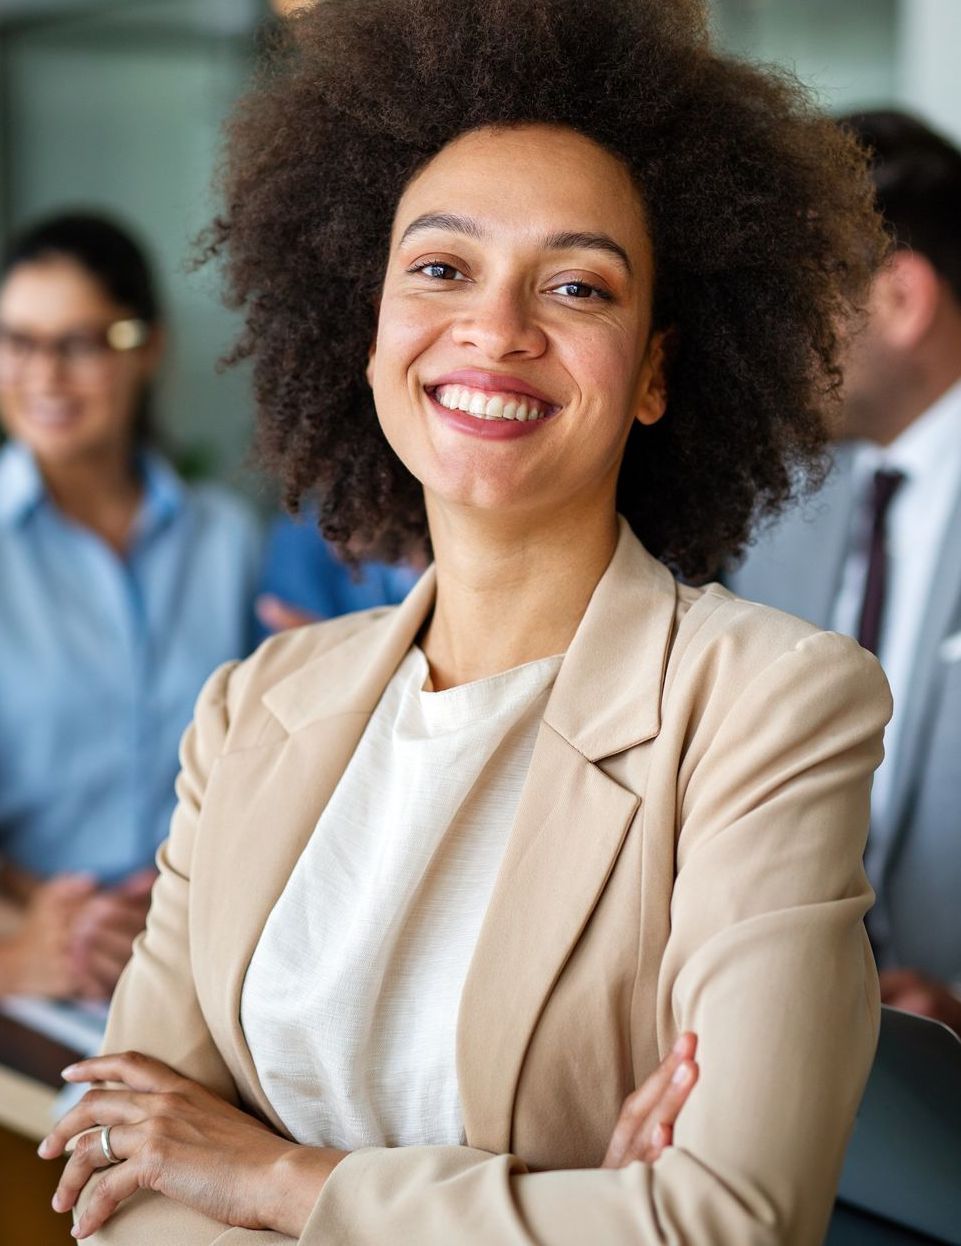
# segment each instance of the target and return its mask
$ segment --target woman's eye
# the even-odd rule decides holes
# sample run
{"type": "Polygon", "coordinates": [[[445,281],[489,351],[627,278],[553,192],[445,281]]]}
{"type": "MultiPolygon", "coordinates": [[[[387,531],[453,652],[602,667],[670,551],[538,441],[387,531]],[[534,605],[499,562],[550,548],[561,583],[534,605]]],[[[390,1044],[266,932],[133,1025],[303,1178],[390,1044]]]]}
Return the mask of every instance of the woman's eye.
{"type": "Polygon", "coordinates": [[[560,293],[566,297],[577,299],[585,299],[598,298],[609,301],[612,297],[606,290],[588,283],[579,281],[566,281],[552,288],[552,292],[560,293]]]}
{"type": "Polygon", "coordinates": [[[453,265],[439,261],[428,261],[416,264],[408,271],[422,274],[433,279],[445,281],[450,281],[463,278],[463,274],[453,265]]]}
{"type": "Polygon", "coordinates": [[[68,360],[84,361],[100,354],[104,351],[104,344],[96,339],[85,335],[71,335],[64,337],[61,341],[61,350],[64,357],[68,360]]]}

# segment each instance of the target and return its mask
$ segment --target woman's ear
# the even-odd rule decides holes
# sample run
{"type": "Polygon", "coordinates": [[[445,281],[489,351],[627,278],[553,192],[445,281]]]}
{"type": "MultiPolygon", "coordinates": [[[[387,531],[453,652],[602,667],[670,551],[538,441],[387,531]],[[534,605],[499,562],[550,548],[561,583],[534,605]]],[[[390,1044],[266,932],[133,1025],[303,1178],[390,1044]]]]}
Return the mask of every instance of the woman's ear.
{"type": "Polygon", "coordinates": [[[376,340],[371,346],[369,351],[367,365],[365,371],[367,381],[370,388],[373,388],[373,382],[374,368],[376,349],[376,340]]]}
{"type": "Polygon", "coordinates": [[[661,419],[667,409],[669,364],[676,348],[676,329],[672,326],[665,329],[652,331],[640,378],[638,403],[635,412],[635,419],[643,425],[651,426],[661,419]]]}

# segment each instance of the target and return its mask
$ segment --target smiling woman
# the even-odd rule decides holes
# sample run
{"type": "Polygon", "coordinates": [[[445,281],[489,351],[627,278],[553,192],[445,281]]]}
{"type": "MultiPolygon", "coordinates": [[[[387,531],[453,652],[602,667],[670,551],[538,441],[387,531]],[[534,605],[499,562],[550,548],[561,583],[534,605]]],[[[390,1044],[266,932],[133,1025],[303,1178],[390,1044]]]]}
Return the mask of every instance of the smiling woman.
{"type": "MultiPolygon", "coordinates": [[[[359,366],[373,340],[388,240],[401,194],[448,143],[475,130],[538,123],[591,139],[609,155],[598,190],[608,211],[622,213],[642,198],[647,244],[656,250],[656,271],[646,270],[652,324],[666,334],[671,377],[670,418],[632,430],[619,483],[618,507],[648,550],[691,579],[712,574],[744,545],[754,520],[778,509],[805,474],[817,481],[823,417],[837,380],[835,331],[885,248],[861,154],[790,80],[720,56],[710,47],[700,0],[610,0],[586,12],[573,0],[459,6],[451,15],[414,1],[396,6],[325,4],[287,20],[276,57],[235,118],[224,189],[228,210],[209,237],[213,249],[226,248],[231,299],[248,310],[248,332],[237,354],[253,355],[262,451],[285,485],[289,503],[319,490],[322,528],[331,540],[373,542],[392,557],[426,534],[421,486],[378,435],[371,397],[359,366]]],[[[540,203],[546,190],[564,195],[570,151],[556,138],[553,153],[561,163],[536,187],[521,142],[481,200],[540,203]]],[[[598,232],[623,249],[627,242],[566,215],[549,227],[563,243],[577,233],[598,232]]],[[[453,203],[426,202],[417,214],[456,216],[453,203]]]]}
{"type": "Polygon", "coordinates": [[[388,553],[428,539],[436,560],[404,603],[280,636],[210,678],[183,746],[179,799],[145,935],[116,995],[103,1057],[68,1070],[70,1080],[100,1080],[42,1146],[53,1157],[81,1130],[56,1206],[79,1209],[77,1233],[104,1243],[265,1244],[284,1234],[309,1246],[569,1246],[685,1242],[722,1246],[819,1244],[877,1032],[877,982],[862,922],[871,894],[861,867],[870,783],[890,702],[878,665],[851,642],[672,574],[698,576],[741,547],[753,516],[782,502],[802,468],[816,469],[835,372],[836,333],[884,249],[859,152],[789,84],[715,54],[694,0],[325,0],[291,19],[287,43],[234,122],[226,171],[227,211],[210,244],[227,250],[229,290],[248,318],[238,356],[253,355],[263,450],[295,501],[318,488],[323,531],[347,550],[376,540],[388,553]]]}

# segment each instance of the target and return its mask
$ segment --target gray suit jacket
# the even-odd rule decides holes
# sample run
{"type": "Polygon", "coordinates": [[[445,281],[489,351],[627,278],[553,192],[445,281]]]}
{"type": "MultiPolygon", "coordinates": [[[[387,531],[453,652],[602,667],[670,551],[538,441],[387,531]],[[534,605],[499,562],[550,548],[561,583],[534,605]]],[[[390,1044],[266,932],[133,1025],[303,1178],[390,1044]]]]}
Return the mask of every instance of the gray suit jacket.
{"type": "MultiPolygon", "coordinates": [[[[889,805],[873,818],[867,866],[879,898],[872,923],[881,965],[917,968],[947,982],[961,982],[961,640],[951,641],[961,630],[961,498],[959,494],[940,556],[938,584],[926,606],[910,693],[893,711],[901,718],[901,742],[894,766],[889,805]]],[[[738,595],[775,606],[827,628],[840,582],[848,538],[858,505],[851,479],[852,451],[842,446],[825,487],[816,497],[794,508],[760,536],[741,568],[726,579],[738,595]]]]}

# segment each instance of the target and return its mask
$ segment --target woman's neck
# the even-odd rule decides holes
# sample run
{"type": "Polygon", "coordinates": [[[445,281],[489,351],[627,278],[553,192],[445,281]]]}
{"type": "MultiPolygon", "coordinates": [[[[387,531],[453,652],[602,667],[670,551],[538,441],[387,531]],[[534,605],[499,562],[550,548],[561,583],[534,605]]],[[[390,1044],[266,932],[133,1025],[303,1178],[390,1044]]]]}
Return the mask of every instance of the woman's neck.
{"type": "Polygon", "coordinates": [[[611,559],[617,540],[617,518],[613,507],[588,515],[571,513],[551,516],[550,522],[506,520],[473,512],[436,512],[428,503],[437,577],[437,603],[421,642],[429,664],[435,691],[480,679],[528,662],[566,651],[596,585],[611,559]]]}
{"type": "Polygon", "coordinates": [[[60,510],[73,521],[92,530],[121,556],[128,548],[132,528],[140,503],[143,491],[130,448],[124,445],[104,449],[63,462],[41,462],[40,467],[48,492],[60,510]]]}

